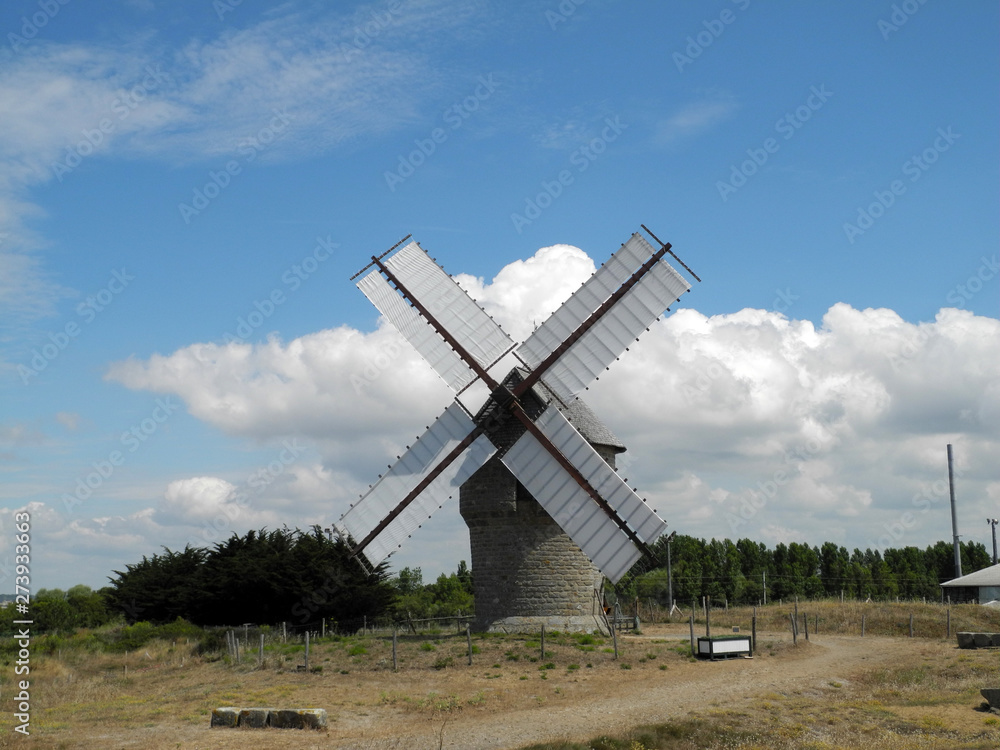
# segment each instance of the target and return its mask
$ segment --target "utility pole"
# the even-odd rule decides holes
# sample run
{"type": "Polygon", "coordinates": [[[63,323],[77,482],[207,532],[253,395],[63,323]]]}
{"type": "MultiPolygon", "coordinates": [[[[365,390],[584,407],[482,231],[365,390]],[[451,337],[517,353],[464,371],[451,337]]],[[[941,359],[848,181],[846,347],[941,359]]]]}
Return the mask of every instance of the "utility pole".
{"type": "Polygon", "coordinates": [[[962,577],[962,572],[959,535],[958,532],[954,484],[953,467],[953,459],[952,444],[947,444],[948,469],[951,509],[953,532],[954,560],[955,560],[955,577],[958,578],[962,577]]]}
{"type": "MultiPolygon", "coordinates": [[[[671,543],[677,532],[671,532],[671,534],[666,538],[668,563],[668,616],[672,613],[674,604],[673,595],[672,577],[671,556],[671,543]]],[[[996,550],[995,539],[995,531],[994,534],[994,554],[996,550]]]]}
{"type": "Polygon", "coordinates": [[[993,563],[994,565],[998,564],[997,539],[996,532],[996,527],[1000,520],[993,518],[995,519],[987,519],[987,523],[991,525],[992,529],[993,557],[993,563]]]}

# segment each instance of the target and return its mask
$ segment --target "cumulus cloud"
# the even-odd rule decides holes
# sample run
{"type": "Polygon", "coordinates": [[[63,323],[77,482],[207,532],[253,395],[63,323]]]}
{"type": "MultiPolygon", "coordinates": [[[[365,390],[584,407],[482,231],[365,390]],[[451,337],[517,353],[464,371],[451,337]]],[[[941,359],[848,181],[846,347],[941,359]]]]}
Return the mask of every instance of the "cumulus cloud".
{"type": "Polygon", "coordinates": [[[523,340],[596,270],[594,262],[581,249],[568,245],[560,244],[539,249],[530,259],[514,261],[503,268],[490,283],[466,274],[456,274],[456,281],[493,316],[515,341],[523,340]]]}
{"type": "MultiPolygon", "coordinates": [[[[711,317],[683,307],[661,320],[584,395],[595,411],[630,449],[619,457],[619,470],[678,532],[707,537],[752,538],[769,543],[833,541],[853,548],[922,545],[950,535],[945,444],[955,444],[960,519],[994,516],[1000,485],[991,472],[1000,446],[1000,383],[993,364],[1000,360],[1000,321],[945,308],[931,321],[911,323],[889,310],[836,305],[817,324],[754,308],[711,317]]],[[[262,449],[260,463],[225,476],[176,476],[154,492],[145,487],[131,502],[142,510],[92,519],[84,506],[69,516],[38,503],[39,543],[52,573],[85,555],[94,557],[94,577],[165,546],[206,546],[255,527],[331,525],[449,402],[454,395],[392,327],[384,323],[369,332],[341,326],[285,341],[276,336],[257,343],[195,343],[169,354],[112,363],[105,377],[132,389],[176,395],[196,419],[262,449]]],[[[558,244],[505,267],[491,280],[455,277],[518,341],[592,273],[595,263],[577,248],[558,244]]],[[[394,564],[446,570],[468,554],[468,537],[454,501],[427,522],[412,543],[393,558],[394,564]]],[[[0,443],[13,450],[38,436],[23,424],[0,428],[0,443]]],[[[58,422],[72,430],[77,416],[63,413],[58,422]]],[[[0,542],[0,563],[10,551],[6,535],[0,542]]]]}
{"type": "MultiPolygon", "coordinates": [[[[858,309],[837,303],[819,325],[752,308],[710,317],[682,308],[662,320],[585,395],[589,403],[630,448],[621,458],[622,471],[679,531],[705,536],[749,536],[773,542],[793,537],[817,543],[827,539],[854,546],[885,546],[886,530],[907,512],[913,514],[902,539],[888,538],[895,545],[939,539],[947,511],[947,493],[940,490],[945,443],[954,442],[968,505],[986,513],[988,475],[1000,441],[1000,390],[992,363],[1000,361],[1000,322],[964,311],[943,308],[932,322],[909,323],[888,309],[858,309]]],[[[283,342],[276,337],[257,344],[195,344],[167,355],[112,364],[107,377],[131,388],[178,394],[196,417],[230,434],[261,440],[288,435],[307,436],[318,448],[323,466],[299,482],[299,501],[330,521],[346,509],[351,493],[370,482],[451,400],[452,394],[389,325],[367,332],[341,327],[283,342]]],[[[507,265],[491,282],[463,275],[456,277],[516,339],[521,339],[592,272],[595,264],[577,248],[560,245],[539,250],[532,258],[507,265]]],[[[464,535],[455,512],[434,533],[464,535]]],[[[183,497],[191,505],[201,496],[190,492],[183,497]]]]}

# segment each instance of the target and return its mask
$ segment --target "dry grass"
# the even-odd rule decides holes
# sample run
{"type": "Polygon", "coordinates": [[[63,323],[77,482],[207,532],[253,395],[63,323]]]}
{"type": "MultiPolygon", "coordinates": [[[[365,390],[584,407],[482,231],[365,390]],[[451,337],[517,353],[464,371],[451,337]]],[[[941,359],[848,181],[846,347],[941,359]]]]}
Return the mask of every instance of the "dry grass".
{"type": "MultiPolygon", "coordinates": [[[[672,679],[697,680],[703,665],[691,663],[685,627],[670,630],[650,626],[645,636],[620,638],[620,658],[615,661],[610,638],[547,633],[543,655],[538,637],[473,635],[474,665],[469,667],[465,635],[451,632],[399,638],[399,673],[393,673],[391,637],[328,638],[312,644],[309,674],[296,669],[304,657],[302,644],[270,644],[260,666],[255,651],[241,664],[232,664],[221,654],[197,655],[194,643],[155,641],[128,656],[65,644],[48,655],[42,638],[33,644],[31,738],[12,735],[13,717],[9,711],[13,665],[2,666],[5,712],[0,715],[0,747],[71,749],[140,748],[241,748],[351,746],[331,739],[399,726],[530,716],[540,722],[539,708],[592,710],[594,702],[641,684],[670,686],[672,679]],[[330,734],[207,730],[211,708],[225,705],[316,706],[327,708],[333,722],[330,734]]],[[[994,748],[1000,745],[1000,723],[994,715],[974,713],[979,688],[998,680],[996,651],[960,651],[941,637],[906,639],[905,657],[885,665],[838,675],[809,690],[763,694],[747,709],[717,705],[664,725],[582,745],[548,745],[544,748],[707,748],[712,747],[823,748],[994,748]]],[[[776,606],[771,620],[761,611],[758,659],[746,665],[804,664],[822,647],[801,642],[794,649],[783,630],[782,611],[776,606]],[[776,632],[766,633],[767,622],[775,622],[776,632]]],[[[868,605],[869,635],[907,625],[910,605],[868,605]]],[[[835,628],[850,629],[855,610],[837,611],[811,604],[799,609],[820,615],[820,638],[835,628]]],[[[1000,630],[998,613],[972,613],[964,620],[952,617],[976,630],[1000,630]]],[[[740,612],[732,610],[732,624],[747,625],[740,612]]],[[[726,624],[721,612],[712,619],[720,632],[726,624]]],[[[900,642],[872,639],[872,647],[900,642]]],[[[926,614],[929,624],[944,610],[926,614]]]]}
{"type": "MultiPolygon", "coordinates": [[[[890,603],[886,602],[868,603],[849,601],[842,604],[836,600],[799,601],[800,634],[804,635],[801,618],[805,614],[809,619],[809,631],[814,633],[817,615],[820,634],[861,635],[862,621],[864,616],[866,635],[881,636],[909,636],[909,615],[914,615],[914,636],[922,638],[946,638],[948,611],[951,610],[951,634],[953,638],[958,631],[1000,632],[1000,610],[969,604],[947,606],[934,603],[910,602],[890,603]]],[[[797,608],[794,602],[784,602],[756,608],[758,628],[767,631],[788,631],[790,627],[789,614],[797,608]]],[[[749,630],[754,607],[730,607],[728,611],[717,608],[711,609],[710,618],[713,629],[728,629],[735,625],[749,630]]],[[[703,631],[704,619],[699,610],[696,619],[703,631]]],[[[672,623],[686,622],[686,617],[674,616],[672,623]]]]}
{"type": "Polygon", "coordinates": [[[933,653],[925,652],[909,663],[893,668],[858,672],[850,682],[830,681],[824,689],[764,694],[752,710],[727,710],[723,708],[696,712],[687,717],[661,725],[641,727],[623,735],[597,737],[585,743],[562,742],[531,745],[523,750],[701,750],[707,748],[744,748],[748,750],[831,750],[845,748],[864,750],[993,750],[1000,745],[1000,719],[994,713],[973,711],[980,702],[979,687],[997,682],[997,653],[981,651],[938,659],[938,648],[933,653]]]}

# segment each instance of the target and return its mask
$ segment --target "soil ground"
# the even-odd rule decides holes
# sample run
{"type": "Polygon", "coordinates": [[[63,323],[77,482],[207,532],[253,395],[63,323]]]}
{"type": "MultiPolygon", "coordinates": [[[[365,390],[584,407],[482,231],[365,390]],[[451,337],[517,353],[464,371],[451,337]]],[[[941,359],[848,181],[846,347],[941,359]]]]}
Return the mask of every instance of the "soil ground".
{"type": "MultiPolygon", "coordinates": [[[[600,735],[623,735],[638,726],[698,718],[731,726],[745,724],[793,741],[796,735],[820,743],[788,745],[818,747],[1000,747],[1000,720],[978,711],[978,688],[1000,683],[998,652],[957,650],[954,640],[836,635],[820,635],[792,646],[788,633],[760,633],[757,657],[695,662],[686,655],[687,627],[651,625],[642,634],[621,637],[621,658],[614,661],[609,641],[584,650],[565,637],[548,641],[544,658],[532,641],[479,640],[473,666],[466,666],[465,636],[438,639],[430,656],[413,643],[401,651],[411,663],[392,673],[389,641],[369,638],[366,656],[353,655],[346,645],[329,657],[317,646],[314,659],[327,667],[319,674],[280,668],[249,669],[199,661],[171,651],[134,657],[128,677],[117,675],[117,666],[63,663],[52,658],[36,677],[31,737],[12,735],[11,715],[0,716],[0,747],[55,748],[214,748],[252,750],[269,748],[456,749],[519,748],[538,743],[585,742],[600,735]],[[324,707],[329,713],[329,731],[209,729],[209,709],[225,706],[324,707]],[[943,741],[920,745],[865,742],[866,721],[879,736],[919,734],[919,727],[943,741]],[[414,663],[423,656],[436,657],[439,668],[414,663]]],[[[758,747],[787,746],[765,740],[758,747]]]]}

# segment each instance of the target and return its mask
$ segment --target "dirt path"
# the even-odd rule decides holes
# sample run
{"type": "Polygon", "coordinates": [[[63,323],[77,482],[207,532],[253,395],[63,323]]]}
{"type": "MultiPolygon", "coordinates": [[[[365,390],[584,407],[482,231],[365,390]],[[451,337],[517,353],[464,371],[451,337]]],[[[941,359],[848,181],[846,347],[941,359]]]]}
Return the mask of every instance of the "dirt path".
{"type": "Polygon", "coordinates": [[[362,750],[455,748],[460,750],[514,748],[545,741],[584,740],[606,733],[621,733],[642,724],[660,723],[715,706],[738,708],[752,705],[763,693],[808,693],[829,688],[831,682],[846,683],[850,674],[860,668],[890,664],[902,653],[912,651],[913,645],[899,639],[825,636],[775,657],[675,664],[658,679],[629,680],[626,672],[569,699],[562,705],[546,701],[530,708],[495,713],[462,711],[431,718],[401,712],[381,713],[365,726],[340,722],[330,730],[335,746],[362,750]]]}

